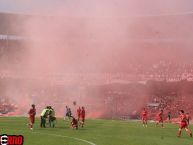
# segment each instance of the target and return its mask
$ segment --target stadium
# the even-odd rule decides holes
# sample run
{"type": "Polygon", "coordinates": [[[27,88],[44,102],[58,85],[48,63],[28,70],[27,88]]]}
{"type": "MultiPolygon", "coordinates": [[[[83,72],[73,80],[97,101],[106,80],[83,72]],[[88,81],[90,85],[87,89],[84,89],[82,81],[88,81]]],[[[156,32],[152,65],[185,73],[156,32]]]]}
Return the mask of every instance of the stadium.
{"type": "MultiPolygon", "coordinates": [[[[51,145],[55,144],[74,145],[192,145],[192,133],[190,133],[193,129],[191,117],[193,114],[193,60],[192,41],[193,35],[191,31],[193,27],[193,12],[181,12],[165,14],[158,14],[131,16],[122,16],[105,14],[99,17],[95,9],[96,13],[77,15],[73,13],[67,16],[57,15],[31,14],[8,12],[0,12],[0,133],[2,145],[20,144],[31,145],[51,145]],[[12,143],[9,138],[23,136],[23,143],[14,143],[13,138],[12,143]],[[2,136],[8,136],[8,143],[3,144],[3,140],[2,136]],[[184,131],[181,133],[180,129],[185,129],[188,135],[184,131]]],[[[69,9],[63,12],[71,12],[69,9]]]]}

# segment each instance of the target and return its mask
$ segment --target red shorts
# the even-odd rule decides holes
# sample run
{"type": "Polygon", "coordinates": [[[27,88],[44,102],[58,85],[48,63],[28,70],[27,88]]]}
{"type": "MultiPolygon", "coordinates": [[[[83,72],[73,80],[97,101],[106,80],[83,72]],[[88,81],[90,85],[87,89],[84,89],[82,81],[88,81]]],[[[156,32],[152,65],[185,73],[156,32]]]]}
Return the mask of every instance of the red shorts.
{"type": "Polygon", "coordinates": [[[36,123],[35,122],[35,117],[30,117],[29,119],[32,124],[36,123]]]}
{"type": "Polygon", "coordinates": [[[180,126],[178,127],[181,129],[186,128],[188,126],[186,122],[181,122],[180,126]]]}
{"type": "Polygon", "coordinates": [[[142,116],[142,120],[148,121],[147,120],[147,116],[142,116]]]}
{"type": "Polygon", "coordinates": [[[82,117],[79,119],[83,122],[85,122],[85,117],[82,117]]]}

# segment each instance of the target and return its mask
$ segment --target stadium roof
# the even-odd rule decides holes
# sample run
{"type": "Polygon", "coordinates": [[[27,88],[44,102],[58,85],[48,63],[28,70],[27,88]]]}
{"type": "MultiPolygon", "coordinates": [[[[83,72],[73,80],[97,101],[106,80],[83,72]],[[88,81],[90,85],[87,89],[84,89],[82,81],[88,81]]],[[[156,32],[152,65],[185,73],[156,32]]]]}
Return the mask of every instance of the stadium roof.
{"type": "Polygon", "coordinates": [[[26,14],[41,14],[39,15],[46,14],[46,15],[59,14],[65,16],[92,16],[90,17],[99,16],[126,16],[126,17],[130,16],[153,15],[167,15],[179,13],[184,13],[189,12],[193,10],[193,1],[191,0],[111,0],[113,1],[107,0],[100,1],[98,0],[43,0],[19,0],[15,1],[11,0],[1,0],[0,5],[0,11],[4,11],[15,12],[26,14]]]}
{"type": "Polygon", "coordinates": [[[21,36],[20,35],[22,34],[20,33],[24,31],[24,28],[22,26],[23,22],[27,19],[27,16],[25,15],[12,14],[8,13],[0,13],[0,22],[1,20],[0,27],[0,33],[2,36],[1,37],[1,38],[4,37],[2,38],[6,37],[2,35],[15,35],[21,36]]]}
{"type": "Polygon", "coordinates": [[[25,37],[13,35],[1,35],[0,33],[0,40],[24,40],[25,38],[25,37]]]}
{"type": "MultiPolygon", "coordinates": [[[[117,25],[122,25],[123,23],[124,29],[128,29],[129,33],[125,36],[128,37],[127,41],[129,42],[131,41],[136,42],[138,41],[151,43],[152,41],[157,42],[161,41],[164,42],[168,42],[177,41],[172,38],[177,38],[179,43],[181,41],[187,42],[192,41],[193,35],[190,30],[193,30],[193,18],[192,20],[193,14],[190,12],[186,13],[178,13],[170,15],[154,15],[141,17],[137,17],[133,18],[131,23],[130,18],[120,17],[116,19],[117,25]]],[[[27,15],[16,14],[4,13],[0,13],[0,21],[1,19],[0,28],[0,39],[21,39],[25,36],[22,36],[25,30],[24,23],[32,17],[36,17],[38,16],[27,15]]],[[[115,23],[114,17],[101,18],[89,17],[76,18],[72,17],[64,17],[64,23],[62,24],[66,30],[69,26],[65,24],[72,23],[74,27],[78,27],[78,22],[83,22],[87,21],[89,25],[88,29],[92,34],[92,25],[97,25],[93,23],[93,19],[100,19],[99,29],[105,27],[110,24],[115,23]]],[[[92,39],[89,34],[82,38],[80,33],[73,37],[74,40],[79,39],[92,39]]],[[[50,19],[46,17],[45,21],[49,23],[50,19]]],[[[64,34],[65,37],[69,34],[64,34]]],[[[120,31],[122,30],[120,27],[120,31]]]]}

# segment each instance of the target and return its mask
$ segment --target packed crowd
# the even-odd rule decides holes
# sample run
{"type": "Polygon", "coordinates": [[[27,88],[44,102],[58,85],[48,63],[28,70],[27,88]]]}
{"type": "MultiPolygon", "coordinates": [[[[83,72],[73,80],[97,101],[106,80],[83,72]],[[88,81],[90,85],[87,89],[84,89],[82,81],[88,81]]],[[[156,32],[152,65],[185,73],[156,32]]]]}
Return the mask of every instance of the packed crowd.
{"type": "Polygon", "coordinates": [[[63,73],[39,74],[29,75],[31,76],[26,75],[24,70],[22,75],[9,71],[9,69],[5,67],[5,69],[2,68],[0,72],[0,77],[3,78],[16,78],[31,79],[31,78],[39,80],[43,80],[51,82],[54,84],[58,84],[62,85],[67,83],[69,84],[73,83],[80,84],[80,83],[89,85],[90,84],[96,85],[97,84],[107,84],[116,82],[123,83],[127,83],[135,81],[142,82],[146,82],[150,80],[161,81],[176,82],[184,80],[193,81],[193,61],[189,62],[183,62],[179,63],[170,61],[158,61],[160,62],[155,62],[151,64],[145,65],[138,64],[134,65],[129,65],[127,66],[127,70],[122,72],[118,72],[106,73],[107,72],[95,73],[63,73]]]}
{"type": "Polygon", "coordinates": [[[150,118],[153,118],[153,115],[157,113],[161,109],[165,110],[166,114],[165,115],[165,120],[167,117],[167,113],[169,113],[171,114],[173,118],[177,118],[179,114],[178,115],[178,110],[181,110],[183,107],[183,109],[189,111],[187,110],[191,111],[187,113],[193,114],[192,113],[192,111],[193,107],[191,103],[189,103],[193,101],[193,98],[190,96],[163,96],[157,97],[159,96],[155,97],[152,101],[151,104],[154,104],[151,106],[150,104],[149,109],[149,110],[151,113],[150,118]],[[153,106],[154,105],[156,106],[153,106]]]}
{"type": "Polygon", "coordinates": [[[0,102],[0,115],[5,115],[9,113],[14,112],[16,109],[17,108],[14,104],[10,103],[9,99],[6,97],[1,97],[0,102]]]}

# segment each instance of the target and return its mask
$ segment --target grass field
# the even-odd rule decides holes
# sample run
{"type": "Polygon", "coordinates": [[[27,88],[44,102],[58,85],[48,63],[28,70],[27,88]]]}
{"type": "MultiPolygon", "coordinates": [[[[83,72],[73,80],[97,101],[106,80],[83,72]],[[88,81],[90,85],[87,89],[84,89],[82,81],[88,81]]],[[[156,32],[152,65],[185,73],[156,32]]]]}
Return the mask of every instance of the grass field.
{"type": "MultiPolygon", "coordinates": [[[[35,126],[33,131],[29,130],[26,125],[27,121],[27,118],[5,117],[0,117],[0,134],[9,134],[24,135],[24,145],[193,145],[193,138],[187,137],[184,131],[181,139],[176,137],[178,125],[166,124],[165,125],[166,128],[156,128],[154,123],[149,124],[148,128],[143,128],[140,122],[126,121],[97,120],[87,120],[85,128],[77,130],[73,130],[69,128],[69,122],[61,120],[58,120],[55,128],[39,128],[39,119],[36,120],[35,126]]],[[[193,130],[193,126],[191,126],[192,131],[193,130]]]]}

